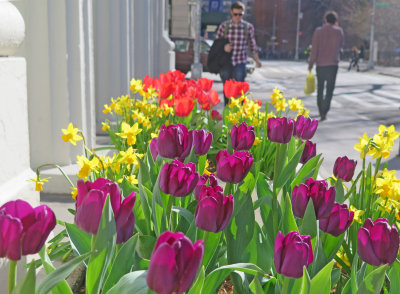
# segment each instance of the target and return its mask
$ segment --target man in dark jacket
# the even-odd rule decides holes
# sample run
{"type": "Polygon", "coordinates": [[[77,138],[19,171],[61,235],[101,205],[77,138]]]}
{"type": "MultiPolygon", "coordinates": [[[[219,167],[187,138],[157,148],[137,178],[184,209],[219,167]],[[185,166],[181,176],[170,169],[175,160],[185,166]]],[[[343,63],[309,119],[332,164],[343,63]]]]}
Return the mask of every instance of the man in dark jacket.
{"type": "Polygon", "coordinates": [[[314,63],[316,63],[317,83],[317,103],[320,115],[320,120],[322,121],[326,119],[327,112],[329,111],[335,85],[336,77],[338,69],[339,57],[339,53],[344,43],[344,37],[342,28],[337,25],[337,16],[336,12],[330,11],[325,14],[324,19],[325,24],[321,27],[318,27],[313,34],[311,54],[309,61],[309,71],[311,71],[314,63]],[[326,92],[324,98],[324,93],[325,81],[326,83],[326,92]]]}
{"type": "MultiPolygon", "coordinates": [[[[229,40],[229,43],[225,44],[224,48],[225,52],[232,52],[231,63],[226,65],[221,68],[220,73],[221,79],[224,84],[228,79],[233,79],[237,81],[244,81],[246,76],[247,51],[249,47],[258,68],[262,66],[258,56],[257,48],[254,33],[254,26],[251,24],[243,20],[243,16],[245,9],[244,4],[238,1],[232,4],[230,12],[232,17],[231,21],[226,21],[220,24],[218,29],[216,39],[225,38],[229,40]]],[[[225,97],[225,105],[229,102],[228,99],[230,97],[225,97]]]]}

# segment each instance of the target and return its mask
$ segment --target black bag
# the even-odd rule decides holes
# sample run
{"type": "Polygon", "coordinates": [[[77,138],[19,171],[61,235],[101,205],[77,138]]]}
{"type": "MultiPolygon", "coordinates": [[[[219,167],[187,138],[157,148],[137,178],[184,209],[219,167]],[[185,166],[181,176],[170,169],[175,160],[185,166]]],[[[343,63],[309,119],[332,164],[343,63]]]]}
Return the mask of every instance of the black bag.
{"type": "Polygon", "coordinates": [[[231,55],[233,54],[225,52],[224,48],[225,44],[229,43],[229,40],[226,38],[219,38],[214,41],[212,45],[208,54],[207,65],[208,71],[212,73],[219,73],[221,68],[225,65],[230,64],[231,64],[231,55]]]}

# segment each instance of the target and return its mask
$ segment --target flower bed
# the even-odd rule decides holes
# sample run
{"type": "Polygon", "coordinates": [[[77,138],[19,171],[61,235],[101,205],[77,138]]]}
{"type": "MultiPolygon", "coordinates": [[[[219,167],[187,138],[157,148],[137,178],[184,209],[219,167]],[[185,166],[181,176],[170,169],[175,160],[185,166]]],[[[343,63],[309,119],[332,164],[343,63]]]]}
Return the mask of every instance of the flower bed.
{"type": "MultiPolygon", "coordinates": [[[[83,261],[86,266],[86,293],[216,293],[223,283],[234,287],[236,293],[378,293],[400,293],[398,282],[393,282],[400,274],[400,266],[397,260],[399,245],[398,225],[400,202],[400,181],[381,162],[382,157],[386,158],[399,135],[392,127],[379,126],[379,133],[370,138],[365,134],[355,146],[360,152],[362,167],[359,175],[354,175],[357,162],[344,156],[337,159],[330,179],[316,180],[322,156],[316,152],[316,145],[310,141],[317,130],[318,121],[308,118],[308,112],[298,98],[292,98],[287,102],[282,92],[275,88],[263,112],[261,103],[251,98],[248,83],[226,82],[225,94],[232,99],[221,115],[212,108],[220,102],[210,80],[185,80],[181,73],[175,71],[160,75],[157,79],[149,77],[131,82],[132,95],[118,97],[103,109],[114,117],[103,123],[103,129],[109,134],[114,152],[112,156],[100,156],[86,145],[81,131],[71,124],[63,132],[63,140],[75,144],[83,139],[85,153],[77,158],[80,169],[76,186],[70,180],[76,205],[74,224],[59,222],[66,229],[44,246],[44,241],[55,225],[54,213],[46,205],[35,208],[20,200],[7,203],[0,208],[0,256],[10,259],[9,293],[46,293],[51,290],[56,293],[72,293],[64,279],[83,261]],[[15,269],[20,256],[39,252],[41,259],[30,264],[28,274],[16,286],[15,269]],[[34,268],[42,264],[48,275],[39,285],[35,285],[34,268]],[[76,256],[56,270],[50,260],[72,254],[76,256]],[[376,159],[375,167],[366,161],[366,155],[376,159]],[[215,174],[209,171],[214,166],[215,174]]],[[[35,181],[38,191],[47,179],[40,179],[40,166],[35,181]]]]}

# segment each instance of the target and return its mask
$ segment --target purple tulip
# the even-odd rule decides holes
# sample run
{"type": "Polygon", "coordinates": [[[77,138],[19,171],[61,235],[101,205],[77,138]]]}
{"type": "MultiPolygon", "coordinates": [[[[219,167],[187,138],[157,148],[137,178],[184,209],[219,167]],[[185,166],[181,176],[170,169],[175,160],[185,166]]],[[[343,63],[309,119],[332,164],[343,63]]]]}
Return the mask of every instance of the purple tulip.
{"type": "Polygon", "coordinates": [[[209,150],[213,140],[213,135],[211,132],[207,132],[204,130],[194,130],[193,133],[193,139],[195,154],[199,155],[206,155],[209,150]]]}
{"type": "Polygon", "coordinates": [[[300,159],[300,163],[304,164],[310,160],[312,158],[316,156],[316,143],[312,143],[311,141],[306,141],[305,144],[302,155],[300,159]]]}
{"type": "Polygon", "coordinates": [[[217,179],[214,174],[209,174],[211,175],[205,174],[203,174],[200,178],[193,192],[194,195],[196,200],[199,201],[199,197],[202,189],[204,188],[202,187],[214,187],[222,192],[223,190],[219,185],[218,187],[218,183],[217,179]],[[208,184],[210,186],[207,186],[207,182],[208,184]]]}
{"type": "Polygon", "coordinates": [[[221,180],[225,182],[234,183],[238,183],[244,179],[250,170],[254,159],[251,154],[247,151],[235,151],[231,156],[227,150],[222,150],[217,153],[216,159],[216,163],[217,177],[221,180]]]}
{"type": "Polygon", "coordinates": [[[188,131],[187,126],[180,124],[170,125],[167,128],[165,125],[161,126],[159,135],[157,140],[157,144],[159,155],[163,157],[173,159],[177,158],[182,161],[190,154],[193,143],[193,136],[192,131],[188,131]]]}
{"type": "Polygon", "coordinates": [[[303,273],[303,267],[306,266],[306,267],[313,262],[313,252],[311,243],[309,235],[301,235],[295,231],[289,232],[285,237],[280,230],[277,235],[275,240],[274,255],[274,262],[277,273],[293,278],[298,278],[302,277],[303,273]]]}
{"type": "Polygon", "coordinates": [[[348,159],[347,156],[343,156],[345,157],[338,157],[335,162],[333,172],[335,177],[339,178],[346,182],[351,181],[352,178],[357,164],[357,161],[348,159]]]}
{"type": "Polygon", "coordinates": [[[285,117],[278,117],[274,118],[269,118],[267,124],[267,136],[270,141],[278,143],[288,143],[291,139],[293,132],[294,127],[294,123],[292,119],[288,119],[285,117]]]}
{"type": "Polygon", "coordinates": [[[172,195],[178,197],[183,197],[189,195],[193,191],[197,184],[199,180],[199,174],[196,170],[196,167],[194,163],[189,163],[185,164],[177,160],[175,160],[169,163],[165,163],[161,170],[159,177],[159,187],[164,193],[172,195]]]}
{"type": "Polygon", "coordinates": [[[354,212],[349,210],[346,204],[340,204],[335,202],[334,206],[332,209],[328,218],[324,218],[319,220],[319,227],[322,231],[332,235],[336,237],[344,233],[352,223],[354,216],[354,212]]]}
{"type": "Polygon", "coordinates": [[[305,117],[301,115],[297,117],[297,118],[294,125],[293,136],[305,140],[310,140],[314,135],[317,129],[318,125],[318,120],[309,118],[305,118],[305,117]]]}
{"type": "Polygon", "coordinates": [[[159,294],[171,294],[173,293],[180,294],[189,289],[192,284],[201,265],[204,251],[203,241],[199,240],[193,244],[184,234],[180,232],[174,233],[167,231],[160,235],[153,250],[150,261],[146,278],[147,284],[149,288],[159,294]]]}
{"type": "Polygon", "coordinates": [[[153,138],[150,143],[149,145],[151,154],[152,154],[153,161],[156,161],[158,155],[157,138],[153,138]]]}
{"type": "Polygon", "coordinates": [[[119,186],[110,180],[102,178],[99,178],[94,182],[79,180],[77,184],[78,192],[76,200],[76,205],[75,224],[82,230],[91,234],[96,235],[107,195],[110,195],[110,201],[113,211],[116,223],[117,237],[117,244],[125,242],[133,235],[134,227],[134,218],[133,209],[136,199],[136,193],[133,192],[121,202],[122,198],[120,192],[119,186]]]}
{"type": "Polygon", "coordinates": [[[212,187],[204,186],[200,194],[200,198],[199,198],[195,213],[195,223],[197,227],[203,230],[216,233],[222,231],[230,221],[232,215],[234,204],[234,199],[232,195],[225,197],[222,191],[216,190],[212,187]]]}
{"type": "Polygon", "coordinates": [[[238,151],[241,150],[250,150],[255,140],[255,135],[254,126],[247,126],[246,122],[244,122],[238,126],[236,124],[232,127],[231,132],[231,140],[233,149],[238,151]]]}
{"type": "Polygon", "coordinates": [[[0,257],[6,257],[12,260],[19,260],[22,255],[34,254],[38,253],[44,244],[49,234],[54,228],[56,224],[56,220],[54,212],[46,205],[42,205],[34,208],[27,202],[22,200],[16,200],[14,201],[9,201],[0,207],[0,257]]]}
{"type": "Polygon", "coordinates": [[[399,248],[399,236],[397,228],[394,224],[390,227],[387,219],[379,218],[373,222],[369,217],[358,231],[358,255],[363,261],[371,265],[376,266],[387,264],[392,264],[395,260],[397,256],[399,248]]]}
{"type": "Polygon", "coordinates": [[[303,218],[310,198],[313,202],[316,218],[320,219],[328,217],[334,205],[335,198],[336,192],[335,187],[327,188],[327,184],[325,180],[320,181],[316,181],[309,177],[305,184],[301,184],[293,188],[292,199],[292,207],[294,215],[299,218],[303,218]]]}

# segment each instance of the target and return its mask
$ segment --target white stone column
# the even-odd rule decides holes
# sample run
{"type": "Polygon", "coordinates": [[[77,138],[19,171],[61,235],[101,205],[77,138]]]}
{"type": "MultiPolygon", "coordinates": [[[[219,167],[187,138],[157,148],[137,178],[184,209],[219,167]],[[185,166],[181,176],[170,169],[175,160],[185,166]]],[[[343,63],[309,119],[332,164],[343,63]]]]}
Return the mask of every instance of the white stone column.
{"type": "MultiPolygon", "coordinates": [[[[23,41],[25,36],[25,26],[23,18],[15,6],[9,2],[4,0],[0,0],[0,101],[1,101],[0,114],[0,206],[9,200],[22,199],[28,202],[35,207],[39,204],[39,192],[34,191],[34,183],[27,182],[27,180],[35,177],[35,174],[30,168],[28,118],[26,76],[26,65],[25,58],[19,57],[12,57],[17,49],[23,41]]],[[[0,259],[0,293],[6,293],[8,282],[8,264],[7,259],[0,259]]],[[[19,268],[19,278],[23,275],[23,269],[19,268]]]]}
{"type": "MultiPolygon", "coordinates": [[[[63,142],[61,138],[61,129],[66,128],[70,121],[78,126],[83,132],[89,147],[95,146],[94,80],[93,41],[92,35],[93,27],[93,17],[92,0],[62,0],[58,1],[46,0],[22,0],[16,2],[27,23],[27,34],[24,49],[21,53],[27,61],[28,98],[31,162],[32,169],[49,162],[65,167],[67,173],[75,180],[78,168],[75,164],[77,154],[83,154],[82,141],[76,146],[63,142]]],[[[69,193],[70,189],[69,185],[57,169],[50,169],[43,172],[43,176],[49,176],[53,178],[44,187],[44,192],[51,193],[69,193]]]]}

